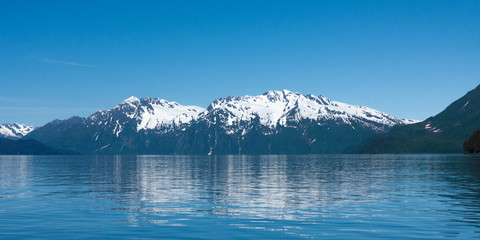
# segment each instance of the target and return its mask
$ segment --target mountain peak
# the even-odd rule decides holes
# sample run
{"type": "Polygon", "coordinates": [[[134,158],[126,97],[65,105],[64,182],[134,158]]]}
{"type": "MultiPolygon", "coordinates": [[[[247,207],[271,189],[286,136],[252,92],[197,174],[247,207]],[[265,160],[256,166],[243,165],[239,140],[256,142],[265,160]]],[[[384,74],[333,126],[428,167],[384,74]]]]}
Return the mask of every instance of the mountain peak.
{"type": "Polygon", "coordinates": [[[337,121],[350,124],[354,121],[364,121],[366,125],[371,125],[373,129],[377,125],[390,127],[399,124],[403,124],[407,123],[388,114],[376,110],[361,106],[356,106],[330,100],[322,95],[317,97],[311,94],[305,95],[287,90],[278,91],[272,90],[261,95],[255,96],[232,97],[217,99],[209,107],[209,114],[214,114],[221,113],[225,122],[225,126],[232,127],[252,120],[258,118],[262,125],[274,130],[278,125],[287,126],[291,123],[297,123],[304,120],[313,121],[337,121]]]}
{"type": "Polygon", "coordinates": [[[126,99],[120,104],[111,109],[100,111],[91,115],[89,118],[90,124],[114,128],[113,132],[118,136],[123,130],[126,123],[129,122],[133,123],[136,127],[137,132],[141,130],[149,130],[170,131],[185,125],[196,119],[199,114],[205,111],[205,109],[197,106],[185,106],[173,101],[169,101],[159,98],[152,98],[148,97],[139,99],[139,98],[133,96],[127,99],[126,99]]]}
{"type": "Polygon", "coordinates": [[[286,96],[291,94],[295,94],[297,95],[300,93],[293,92],[289,90],[285,89],[281,90],[272,90],[268,91],[261,95],[272,96],[283,96],[281,95],[286,96]]]}
{"type": "Polygon", "coordinates": [[[132,96],[122,101],[122,103],[130,103],[139,102],[140,100],[140,99],[134,96],[132,96]]]}
{"type": "Polygon", "coordinates": [[[18,139],[23,137],[35,129],[35,127],[22,124],[15,123],[11,124],[9,123],[5,123],[7,124],[1,124],[0,127],[0,137],[5,138],[14,139],[18,139]]]}

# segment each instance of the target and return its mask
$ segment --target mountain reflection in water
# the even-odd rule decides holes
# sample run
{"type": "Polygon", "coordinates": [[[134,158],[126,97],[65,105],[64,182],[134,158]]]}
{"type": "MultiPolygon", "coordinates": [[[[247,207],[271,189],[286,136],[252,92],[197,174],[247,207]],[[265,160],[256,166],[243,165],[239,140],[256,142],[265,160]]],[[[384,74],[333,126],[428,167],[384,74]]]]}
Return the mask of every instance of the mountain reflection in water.
{"type": "Polygon", "coordinates": [[[0,156],[0,229],[10,229],[0,233],[0,237],[62,237],[69,236],[84,237],[205,238],[209,239],[240,238],[312,238],[363,239],[392,237],[413,238],[475,238],[480,236],[480,160],[479,156],[447,155],[357,155],[241,156],[0,156]]]}

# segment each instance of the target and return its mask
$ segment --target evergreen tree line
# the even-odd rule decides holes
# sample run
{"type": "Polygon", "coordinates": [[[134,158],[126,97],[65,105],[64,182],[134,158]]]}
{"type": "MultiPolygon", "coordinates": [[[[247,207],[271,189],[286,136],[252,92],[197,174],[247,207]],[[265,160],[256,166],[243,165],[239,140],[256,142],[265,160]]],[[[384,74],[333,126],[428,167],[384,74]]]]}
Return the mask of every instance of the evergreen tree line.
{"type": "Polygon", "coordinates": [[[464,141],[463,147],[464,151],[464,153],[476,153],[476,154],[480,153],[480,129],[478,130],[477,130],[472,134],[468,140],[464,141]]]}

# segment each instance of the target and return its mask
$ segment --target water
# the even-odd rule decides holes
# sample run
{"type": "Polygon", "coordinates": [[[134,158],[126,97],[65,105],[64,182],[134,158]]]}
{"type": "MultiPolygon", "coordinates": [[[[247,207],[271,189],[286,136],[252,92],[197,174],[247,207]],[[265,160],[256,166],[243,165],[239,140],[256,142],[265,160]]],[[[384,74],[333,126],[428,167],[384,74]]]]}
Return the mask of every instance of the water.
{"type": "Polygon", "coordinates": [[[151,239],[155,238],[202,239],[369,239],[465,239],[480,238],[480,156],[445,155],[307,155],[303,156],[67,156],[0,156],[0,238],[62,239],[75,238],[132,238],[151,239]]]}

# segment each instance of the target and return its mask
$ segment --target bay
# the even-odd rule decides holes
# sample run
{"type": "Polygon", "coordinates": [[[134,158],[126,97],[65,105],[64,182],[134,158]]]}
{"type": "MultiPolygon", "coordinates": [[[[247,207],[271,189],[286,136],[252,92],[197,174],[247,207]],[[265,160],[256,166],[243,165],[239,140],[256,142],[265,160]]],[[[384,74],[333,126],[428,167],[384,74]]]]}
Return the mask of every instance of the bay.
{"type": "Polygon", "coordinates": [[[72,239],[85,238],[146,239],[384,239],[480,239],[480,157],[475,155],[346,155],[186,156],[85,156],[0,156],[0,239],[72,239]]]}

